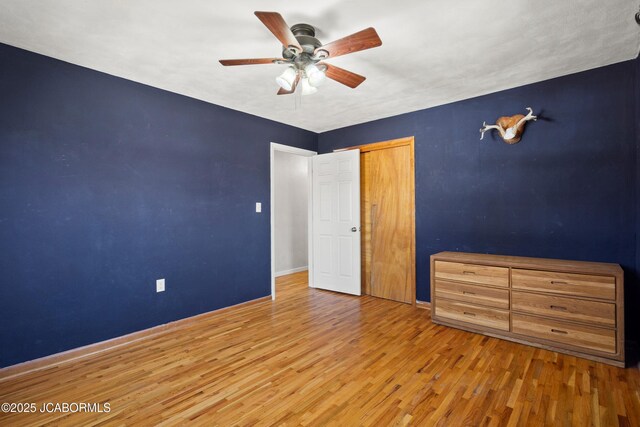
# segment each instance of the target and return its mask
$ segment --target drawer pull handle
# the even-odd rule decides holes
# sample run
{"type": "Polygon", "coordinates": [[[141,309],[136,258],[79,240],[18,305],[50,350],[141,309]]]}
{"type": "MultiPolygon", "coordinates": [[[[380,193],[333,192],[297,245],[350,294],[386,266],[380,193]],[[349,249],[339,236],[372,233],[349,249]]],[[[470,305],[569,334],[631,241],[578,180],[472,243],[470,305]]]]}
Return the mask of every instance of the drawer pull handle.
{"type": "Polygon", "coordinates": [[[551,305],[550,307],[552,310],[563,311],[567,311],[567,308],[562,306],[551,305]]]}
{"type": "Polygon", "coordinates": [[[475,317],[476,315],[475,313],[467,312],[466,311],[462,313],[465,314],[463,315],[475,317]]]}
{"type": "Polygon", "coordinates": [[[568,332],[566,331],[555,329],[551,329],[551,332],[555,333],[564,334],[568,334],[568,332]]]}
{"type": "Polygon", "coordinates": [[[553,285],[558,284],[567,285],[568,283],[564,281],[551,281],[551,284],[555,284],[553,285]]]}
{"type": "Polygon", "coordinates": [[[463,271],[463,274],[466,275],[475,275],[476,273],[472,271],[463,271]]]}
{"type": "Polygon", "coordinates": [[[465,295],[477,295],[474,292],[466,291],[461,292],[465,295]]]}

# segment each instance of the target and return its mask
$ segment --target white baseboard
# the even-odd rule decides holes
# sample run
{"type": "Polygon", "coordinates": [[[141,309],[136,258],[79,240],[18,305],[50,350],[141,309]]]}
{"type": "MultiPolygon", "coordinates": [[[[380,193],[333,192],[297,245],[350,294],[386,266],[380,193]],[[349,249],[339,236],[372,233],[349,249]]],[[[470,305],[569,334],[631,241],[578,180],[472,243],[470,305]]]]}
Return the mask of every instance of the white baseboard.
{"type": "Polygon", "coordinates": [[[416,306],[417,308],[426,309],[430,310],[431,308],[431,304],[432,303],[423,301],[417,300],[416,301],[416,306]]]}
{"type": "Polygon", "coordinates": [[[308,266],[301,266],[303,267],[299,267],[287,270],[283,270],[281,271],[275,272],[274,276],[277,277],[281,276],[295,273],[308,270],[308,266]]]}

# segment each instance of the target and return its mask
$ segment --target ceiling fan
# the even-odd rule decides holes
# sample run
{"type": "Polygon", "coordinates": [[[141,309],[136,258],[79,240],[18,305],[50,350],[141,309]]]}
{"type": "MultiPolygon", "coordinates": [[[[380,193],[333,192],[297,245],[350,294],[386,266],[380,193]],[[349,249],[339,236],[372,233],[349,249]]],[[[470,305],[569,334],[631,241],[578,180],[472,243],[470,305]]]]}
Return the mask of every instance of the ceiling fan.
{"type": "Polygon", "coordinates": [[[282,58],[224,59],[219,62],[224,66],[250,65],[263,64],[285,64],[290,65],[276,80],[280,88],[277,94],[282,95],[294,93],[299,84],[303,95],[314,94],[319,86],[327,77],[354,89],[364,81],[365,77],[322,61],[327,59],[380,46],[382,42],[374,28],[369,28],[324,45],[315,36],[315,28],[307,24],[295,24],[290,28],[279,13],[256,11],[255,14],[283,45],[282,58]]]}

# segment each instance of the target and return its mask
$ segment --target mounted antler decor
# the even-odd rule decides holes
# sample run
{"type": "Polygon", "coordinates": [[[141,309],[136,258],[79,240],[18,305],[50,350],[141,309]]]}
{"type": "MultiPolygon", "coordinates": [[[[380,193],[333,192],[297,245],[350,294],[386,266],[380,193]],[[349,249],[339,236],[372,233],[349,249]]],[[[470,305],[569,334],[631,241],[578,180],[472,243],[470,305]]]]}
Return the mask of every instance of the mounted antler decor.
{"type": "Polygon", "coordinates": [[[496,125],[488,125],[483,121],[483,126],[480,130],[482,140],[485,132],[491,129],[497,129],[506,144],[514,144],[520,141],[522,133],[524,129],[525,122],[532,120],[537,120],[537,116],[534,116],[530,107],[527,107],[528,112],[527,116],[520,114],[509,117],[501,117],[496,121],[496,125]]]}

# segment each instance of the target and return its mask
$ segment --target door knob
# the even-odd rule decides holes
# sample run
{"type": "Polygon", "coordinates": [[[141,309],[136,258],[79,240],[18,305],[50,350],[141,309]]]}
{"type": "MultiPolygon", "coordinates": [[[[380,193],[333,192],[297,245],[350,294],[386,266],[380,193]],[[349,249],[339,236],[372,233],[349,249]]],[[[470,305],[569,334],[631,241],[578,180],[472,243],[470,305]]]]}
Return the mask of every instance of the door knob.
{"type": "Polygon", "coordinates": [[[356,227],[352,227],[351,230],[352,232],[356,232],[357,230],[357,228],[356,227]]]}

